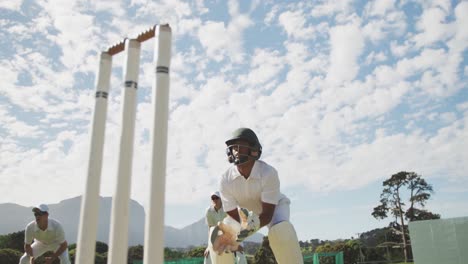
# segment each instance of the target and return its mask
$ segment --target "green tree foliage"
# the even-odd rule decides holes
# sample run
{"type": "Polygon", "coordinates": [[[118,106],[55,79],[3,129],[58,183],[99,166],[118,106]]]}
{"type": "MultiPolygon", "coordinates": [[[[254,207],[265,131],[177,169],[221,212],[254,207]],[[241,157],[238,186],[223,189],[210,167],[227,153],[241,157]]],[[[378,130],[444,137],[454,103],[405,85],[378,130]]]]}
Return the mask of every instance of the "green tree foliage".
{"type": "Polygon", "coordinates": [[[440,214],[435,214],[426,210],[424,210],[416,208],[409,208],[405,214],[405,217],[411,221],[428,220],[436,219],[440,219],[440,214]]]}
{"type": "Polygon", "coordinates": [[[22,252],[24,252],[24,230],[22,231],[16,232],[5,235],[0,235],[0,249],[13,249],[22,252]]]}
{"type": "Polygon", "coordinates": [[[261,246],[256,253],[254,257],[254,260],[256,264],[277,264],[273,253],[269,244],[269,241],[267,236],[263,236],[263,241],[261,246]]]}
{"type": "Polygon", "coordinates": [[[206,250],[206,246],[199,246],[201,247],[196,247],[189,250],[185,255],[189,258],[200,257],[204,257],[204,251],[206,250]]]}
{"type": "Polygon", "coordinates": [[[128,252],[128,263],[131,264],[133,263],[133,260],[143,260],[144,256],[144,247],[141,245],[136,245],[138,246],[133,246],[129,247],[128,252]]]}
{"type": "Polygon", "coordinates": [[[355,240],[353,239],[354,240],[349,240],[345,242],[344,249],[344,259],[347,264],[348,263],[353,263],[359,260],[361,255],[360,250],[361,246],[362,248],[362,244],[359,240],[355,240]],[[347,263],[346,261],[347,259],[348,261],[347,263]]]}
{"type": "Polygon", "coordinates": [[[76,249],[77,245],[78,244],[74,243],[72,244],[68,244],[68,250],[70,251],[74,249],[76,249]]]}
{"type": "Polygon", "coordinates": [[[168,248],[164,248],[164,259],[167,260],[175,260],[179,259],[184,258],[184,253],[179,251],[168,248]]]}
{"type": "Polygon", "coordinates": [[[364,247],[375,247],[380,244],[386,242],[401,242],[401,238],[389,227],[384,227],[386,228],[379,228],[368,231],[361,234],[360,235],[359,239],[363,244],[364,247]]]}
{"type": "MultiPolygon", "coordinates": [[[[99,241],[96,242],[95,251],[98,253],[104,253],[108,252],[108,245],[106,243],[99,241]]],[[[75,243],[68,245],[68,250],[70,251],[77,248],[77,244],[75,243]]]]}
{"type": "MultiPolygon", "coordinates": [[[[359,241],[355,240],[349,240],[345,241],[341,241],[334,243],[327,243],[323,245],[318,246],[315,252],[318,253],[330,253],[343,252],[344,263],[355,263],[359,260],[360,252],[360,247],[361,245],[359,241]]],[[[335,257],[324,257],[320,256],[320,264],[335,264],[335,257]]]]}
{"type": "Polygon", "coordinates": [[[435,219],[440,219],[440,215],[432,213],[423,209],[426,204],[427,200],[429,200],[431,196],[434,192],[432,186],[427,183],[421,176],[415,173],[411,172],[407,174],[407,179],[406,181],[408,190],[410,191],[410,198],[409,200],[410,204],[409,208],[405,213],[405,217],[410,221],[426,220],[435,219]],[[420,206],[422,208],[417,208],[416,206],[420,206]]]}
{"type": "MultiPolygon", "coordinates": [[[[107,261],[107,256],[108,246],[107,244],[103,242],[98,241],[96,242],[95,255],[95,264],[98,263],[106,263],[107,261]]],[[[68,245],[69,255],[71,263],[75,263],[76,255],[77,245],[78,244],[74,243],[68,245]]]]}
{"type": "MultiPolygon", "coordinates": [[[[75,263],[76,255],[76,247],[75,248],[69,249],[69,254],[70,260],[72,264],[75,263]]],[[[74,245],[76,246],[76,244],[72,244],[74,245]]]]}
{"type": "Polygon", "coordinates": [[[106,252],[104,253],[96,253],[95,258],[95,264],[106,264],[107,262],[107,255],[108,253],[106,252]]]}
{"type": "Polygon", "coordinates": [[[384,188],[380,196],[380,204],[374,208],[372,215],[377,219],[383,219],[387,218],[389,212],[396,218],[392,227],[397,227],[401,237],[403,244],[404,259],[406,263],[408,259],[408,244],[407,240],[408,232],[405,224],[405,220],[410,221],[420,220],[429,218],[432,219],[436,219],[440,218],[440,215],[429,212],[423,209],[427,201],[433,192],[433,188],[419,175],[413,172],[407,172],[403,171],[395,174],[383,182],[383,186],[384,188]],[[406,210],[406,204],[402,198],[405,193],[405,190],[409,191],[409,206],[406,210]]]}
{"type": "Polygon", "coordinates": [[[5,264],[15,264],[19,263],[19,259],[23,254],[24,253],[17,250],[7,248],[4,248],[0,249],[0,263],[5,264]]]}
{"type": "Polygon", "coordinates": [[[103,254],[108,252],[108,248],[109,248],[107,244],[103,242],[99,241],[98,242],[97,240],[96,245],[95,251],[100,254],[103,254]]]}
{"type": "Polygon", "coordinates": [[[393,228],[389,227],[385,227],[372,230],[361,234],[360,237],[360,241],[362,242],[362,246],[361,250],[363,254],[363,261],[385,261],[390,259],[394,260],[396,259],[400,260],[404,258],[401,250],[397,249],[392,246],[390,250],[392,251],[391,258],[388,254],[388,248],[382,246],[390,243],[397,244],[401,244],[401,237],[395,232],[393,228]]]}
{"type": "Polygon", "coordinates": [[[243,243],[244,253],[248,255],[253,255],[257,252],[261,245],[260,243],[245,241],[243,243]]]}
{"type": "MultiPolygon", "coordinates": [[[[315,253],[328,253],[339,252],[341,248],[341,245],[339,246],[335,244],[327,243],[326,244],[318,246],[315,253]]],[[[322,264],[333,264],[336,262],[335,261],[334,257],[321,256],[320,258],[319,256],[319,262],[322,264]]]]}
{"type": "Polygon", "coordinates": [[[315,252],[316,248],[320,245],[320,240],[318,239],[312,239],[309,241],[299,241],[300,248],[303,255],[311,255],[315,252]]]}

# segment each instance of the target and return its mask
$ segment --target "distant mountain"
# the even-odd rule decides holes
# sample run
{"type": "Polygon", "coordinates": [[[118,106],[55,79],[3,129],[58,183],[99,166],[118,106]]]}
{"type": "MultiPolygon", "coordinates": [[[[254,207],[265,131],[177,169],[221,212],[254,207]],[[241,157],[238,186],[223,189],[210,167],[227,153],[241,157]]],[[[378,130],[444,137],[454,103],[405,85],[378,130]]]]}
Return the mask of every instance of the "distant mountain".
{"type": "MultiPolygon", "coordinates": [[[[203,217],[201,219],[181,229],[165,226],[165,246],[181,248],[192,246],[206,245],[208,230],[203,217]]],[[[49,204],[50,213],[50,217],[58,220],[63,224],[68,243],[76,243],[78,230],[81,199],[81,197],[76,197],[70,199],[64,200],[56,204],[49,204]]],[[[23,230],[28,223],[34,220],[32,212],[32,207],[26,207],[11,203],[0,204],[0,212],[4,217],[0,217],[0,234],[7,234],[23,230]]],[[[130,204],[129,235],[129,246],[141,244],[144,245],[144,230],[145,214],[144,209],[140,204],[131,199],[130,204]]],[[[112,201],[112,197],[101,197],[100,199],[97,241],[108,243],[109,238],[110,220],[112,201]]],[[[247,241],[261,243],[263,236],[262,234],[255,234],[247,241]]]]}

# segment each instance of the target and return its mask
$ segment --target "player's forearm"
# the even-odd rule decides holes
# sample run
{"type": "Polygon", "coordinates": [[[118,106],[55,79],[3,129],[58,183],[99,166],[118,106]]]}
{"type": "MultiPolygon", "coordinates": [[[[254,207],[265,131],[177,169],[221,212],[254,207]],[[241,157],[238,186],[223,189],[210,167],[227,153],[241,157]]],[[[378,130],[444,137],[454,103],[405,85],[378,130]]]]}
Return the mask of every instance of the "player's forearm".
{"type": "Polygon", "coordinates": [[[267,225],[271,222],[272,218],[272,214],[266,213],[261,213],[259,216],[260,223],[260,227],[266,226],[267,225]]]}
{"type": "Polygon", "coordinates": [[[33,253],[32,248],[30,244],[25,244],[24,247],[24,249],[27,255],[29,256],[33,256],[33,253]]]}
{"type": "Polygon", "coordinates": [[[232,210],[228,212],[226,213],[235,220],[240,223],[241,221],[239,214],[237,209],[233,209],[235,210],[232,210]]]}
{"type": "Polygon", "coordinates": [[[260,223],[260,227],[262,227],[269,224],[271,222],[276,206],[277,205],[273,204],[262,202],[262,211],[259,216],[260,223]]]}
{"type": "Polygon", "coordinates": [[[66,241],[64,242],[63,242],[57,250],[52,256],[53,258],[57,258],[66,250],[68,245],[66,241]]]}

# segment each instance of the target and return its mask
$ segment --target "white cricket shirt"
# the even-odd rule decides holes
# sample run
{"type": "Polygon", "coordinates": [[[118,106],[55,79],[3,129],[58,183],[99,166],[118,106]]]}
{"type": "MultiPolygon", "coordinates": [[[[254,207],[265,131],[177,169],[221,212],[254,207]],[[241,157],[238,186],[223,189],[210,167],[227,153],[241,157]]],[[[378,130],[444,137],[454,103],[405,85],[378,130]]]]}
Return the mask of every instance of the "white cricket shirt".
{"type": "Polygon", "coordinates": [[[279,200],[285,196],[280,193],[280,182],[276,169],[263,161],[256,160],[249,177],[246,179],[242,176],[235,165],[230,167],[222,176],[220,186],[220,191],[224,210],[227,212],[235,209],[239,206],[252,211],[258,215],[262,212],[262,202],[273,204],[277,205],[279,200]]]}
{"type": "Polygon", "coordinates": [[[49,218],[48,221],[48,226],[46,230],[41,230],[37,225],[36,221],[33,221],[28,224],[25,230],[25,244],[32,244],[33,239],[47,245],[56,244],[62,244],[65,240],[65,234],[62,226],[57,220],[49,218]]]}
{"type": "Polygon", "coordinates": [[[217,212],[215,209],[213,205],[206,209],[205,221],[208,226],[209,227],[216,226],[218,222],[223,220],[227,215],[223,209],[222,206],[217,212]]]}

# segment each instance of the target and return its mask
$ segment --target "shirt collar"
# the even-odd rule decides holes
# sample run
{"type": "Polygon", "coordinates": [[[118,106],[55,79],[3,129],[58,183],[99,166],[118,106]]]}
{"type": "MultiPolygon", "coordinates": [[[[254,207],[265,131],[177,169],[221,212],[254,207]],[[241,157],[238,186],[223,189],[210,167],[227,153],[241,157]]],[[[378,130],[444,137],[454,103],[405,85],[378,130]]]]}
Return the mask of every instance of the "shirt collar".
{"type": "MultiPolygon", "coordinates": [[[[252,168],[249,178],[259,178],[260,176],[260,174],[258,173],[260,165],[258,164],[260,164],[258,160],[256,160],[252,168]]],[[[240,173],[237,167],[237,166],[234,165],[234,168],[232,174],[231,173],[232,179],[238,178],[236,177],[243,177],[240,173]]]]}
{"type": "Polygon", "coordinates": [[[34,221],[35,223],[34,228],[36,233],[36,231],[41,231],[43,232],[52,230],[53,231],[54,229],[52,225],[51,224],[50,217],[48,220],[48,225],[46,229],[44,230],[40,229],[36,221],[34,221]]]}

